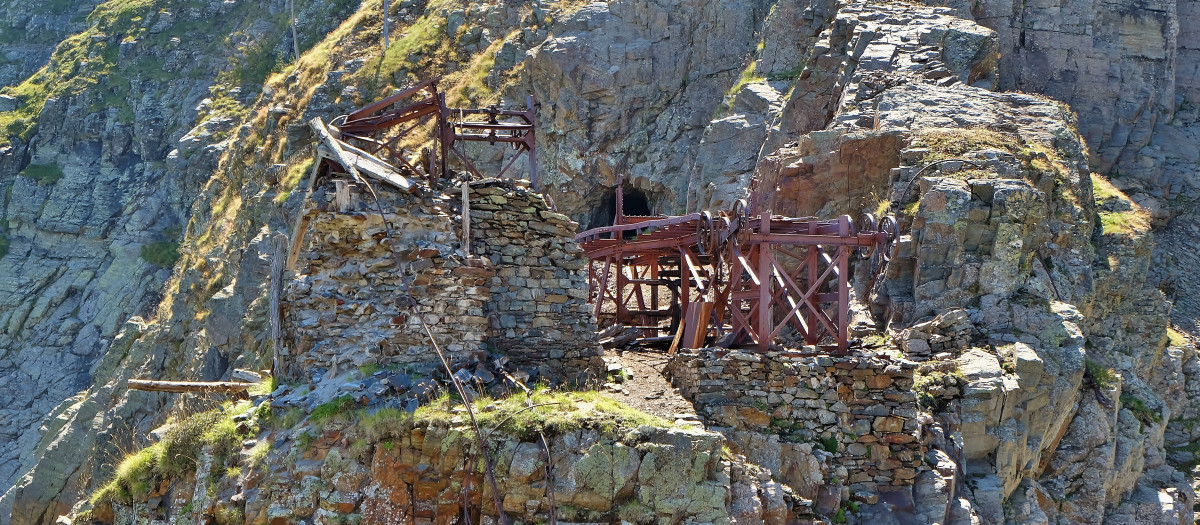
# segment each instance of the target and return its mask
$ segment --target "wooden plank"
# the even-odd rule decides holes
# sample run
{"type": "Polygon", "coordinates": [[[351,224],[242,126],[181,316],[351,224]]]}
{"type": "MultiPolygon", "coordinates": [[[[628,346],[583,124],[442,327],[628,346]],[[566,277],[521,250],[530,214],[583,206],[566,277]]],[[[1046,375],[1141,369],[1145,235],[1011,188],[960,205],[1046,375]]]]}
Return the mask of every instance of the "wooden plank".
{"type": "Polygon", "coordinates": [[[714,304],[713,302],[702,302],[694,303],[689,307],[687,319],[687,325],[682,344],[682,348],[698,348],[702,346],[709,327],[709,318],[711,315],[714,304]]]}
{"type": "Polygon", "coordinates": [[[404,191],[409,192],[413,190],[412,182],[400,174],[389,164],[367,152],[344,142],[338,141],[344,154],[355,163],[355,167],[361,172],[404,191]]]}
{"type": "Polygon", "coordinates": [[[411,181],[395,172],[391,166],[369,153],[346,143],[334,137],[325,124],[318,118],[314,118],[309,123],[311,128],[316,132],[319,143],[318,154],[323,154],[346,169],[348,173],[357,179],[361,178],[364,172],[371,177],[389,184],[405,191],[412,191],[413,187],[411,181]]]}
{"type": "Polygon", "coordinates": [[[669,348],[667,353],[668,357],[673,356],[676,351],[679,347],[685,328],[686,323],[682,317],[672,342],[669,348]]]}

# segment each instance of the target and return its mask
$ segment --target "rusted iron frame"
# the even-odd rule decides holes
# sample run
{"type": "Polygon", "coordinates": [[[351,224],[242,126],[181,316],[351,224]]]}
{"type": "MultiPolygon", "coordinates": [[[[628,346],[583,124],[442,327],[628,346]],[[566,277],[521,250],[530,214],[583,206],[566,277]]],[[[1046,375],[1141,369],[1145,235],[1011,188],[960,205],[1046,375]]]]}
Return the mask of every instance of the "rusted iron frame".
{"type": "MultiPolygon", "coordinates": [[[[820,290],[837,267],[830,264],[815,280],[806,282],[807,290],[799,284],[775,258],[771,250],[765,250],[765,255],[772,268],[771,282],[778,287],[776,292],[772,292],[772,300],[786,299],[791,308],[778,325],[772,322],[773,328],[769,333],[768,339],[774,339],[788,323],[793,316],[802,328],[802,334],[808,343],[813,344],[818,342],[822,330],[836,338],[838,331],[831,320],[819,306],[822,302],[820,290]],[[804,322],[800,315],[801,308],[808,306],[810,317],[808,322],[804,322]],[[788,292],[792,290],[800,292],[799,301],[788,292]]],[[[820,248],[810,244],[810,256],[806,258],[799,270],[815,271],[820,248]]]]}
{"type": "Polygon", "coordinates": [[[346,120],[336,127],[344,133],[378,132],[404,123],[437,114],[440,108],[437,99],[430,97],[395,110],[372,117],[355,120],[346,120]]]}
{"type": "Polygon", "coordinates": [[[608,234],[613,235],[610,239],[622,241],[621,245],[636,246],[642,249],[652,249],[664,246],[670,246],[657,241],[684,241],[686,235],[692,235],[691,241],[695,240],[695,231],[690,234],[684,233],[679,237],[657,238],[650,241],[633,239],[627,240],[620,239],[616,234],[623,234],[627,232],[635,232],[651,228],[663,228],[697,222],[703,219],[703,214],[695,213],[681,216],[660,218],[656,217],[634,217],[624,216],[623,219],[642,219],[635,222],[591,229],[576,235],[575,240],[582,244],[595,240],[608,240],[598,236],[608,234]]]}
{"type": "MultiPolygon", "coordinates": [[[[493,145],[498,142],[511,144],[519,151],[501,171],[501,176],[524,152],[529,158],[530,181],[535,189],[541,188],[536,163],[536,109],[531,95],[527,97],[525,110],[511,110],[496,108],[449,108],[446,103],[444,93],[439,97],[442,150],[442,172],[445,172],[447,155],[457,141],[467,141],[488,142],[493,145]],[[487,115],[490,120],[481,122],[464,120],[467,115],[487,115]],[[499,117],[523,119],[524,123],[498,122],[499,117]],[[487,134],[465,132],[460,130],[488,130],[487,134]],[[511,134],[507,137],[497,135],[496,131],[506,131],[511,134]],[[459,120],[452,119],[456,111],[459,120]]],[[[462,153],[455,150],[456,155],[467,163],[472,171],[478,176],[478,172],[462,153]]]]}
{"type": "Polygon", "coordinates": [[[661,268],[657,265],[631,266],[632,279],[639,282],[626,296],[623,263],[635,261],[629,254],[651,255],[678,249],[680,291],[674,299],[682,323],[692,299],[691,285],[694,281],[702,299],[711,289],[715,305],[705,331],[723,332],[726,310],[736,336],[764,351],[785,326],[792,322],[808,344],[818,344],[827,336],[835,340],[838,352],[848,347],[849,257],[858,248],[884,246],[890,239],[873,217],[863,222],[873,228],[860,232],[847,216],[824,221],[809,217],[796,218],[775,216],[767,209],[756,217],[748,216],[746,203],[739,201],[731,217],[722,217],[722,225],[709,240],[717,242],[716,248],[709,251],[705,280],[692,257],[693,246],[699,253],[702,215],[639,217],[624,216],[623,208],[623,176],[618,178],[614,226],[591,229],[576,236],[590,260],[618,261],[616,293],[608,293],[608,263],[599,284],[595,283],[595,266],[589,263],[589,293],[598,300],[593,310],[599,315],[604,300],[614,300],[617,321],[627,319],[626,303],[636,296],[640,311],[645,311],[640,278],[661,268]],[[775,256],[776,251],[800,261],[794,276],[775,256]],[[720,264],[730,264],[728,282],[718,278],[720,264]],[[777,323],[774,319],[774,306],[786,308],[788,313],[777,323]],[[679,227],[689,223],[696,224],[695,239],[679,227]],[[639,238],[624,240],[623,233],[649,231],[639,238]],[[832,305],[838,319],[831,318],[822,305],[832,305]],[[792,252],[790,247],[808,247],[804,256],[792,252]],[[835,292],[820,291],[832,283],[835,292]],[[720,261],[725,251],[730,256],[727,262],[720,261]],[[830,256],[826,248],[836,249],[836,256],[830,256]],[[805,271],[804,288],[799,284],[805,271]]]}
{"type": "Polygon", "coordinates": [[[379,146],[376,150],[368,152],[375,154],[380,149],[386,149],[394,159],[400,161],[413,175],[421,173],[403,157],[402,152],[399,152],[392,148],[390,143],[383,142],[373,138],[344,133],[342,137],[350,138],[369,143],[375,144],[379,146]]]}
{"type": "Polygon", "coordinates": [[[733,249],[734,260],[740,268],[733,273],[729,295],[731,303],[729,308],[733,331],[751,339],[760,350],[764,350],[790,321],[809,344],[818,344],[825,333],[835,339],[838,351],[844,351],[848,344],[848,265],[852,247],[877,243],[879,238],[874,232],[852,233],[852,224],[846,215],[833,221],[768,220],[765,212],[758,221],[751,221],[751,227],[758,226],[760,232],[749,236],[749,261],[735,245],[733,249]],[[807,271],[806,287],[802,287],[774,255],[775,250],[801,261],[795,276],[807,271]],[[802,259],[784,246],[808,246],[808,252],[802,259]],[[773,307],[778,305],[789,310],[778,323],[774,321],[773,307]],[[836,322],[821,308],[821,304],[832,304],[838,314],[836,322]],[[838,257],[830,257],[822,250],[824,245],[836,246],[838,257]],[[786,234],[775,233],[775,225],[782,225],[789,230],[806,232],[786,234]],[[824,293],[819,291],[829,283],[835,283],[836,292],[824,293]],[[757,283],[743,283],[742,270],[757,283]],[[751,303],[744,316],[741,304],[744,300],[751,303]],[[819,271],[818,262],[825,263],[825,271],[819,271]],[[835,229],[840,235],[824,234],[835,229]],[[807,306],[806,319],[800,315],[807,306]],[[793,294],[799,294],[798,302],[793,294]]]}
{"type": "Polygon", "coordinates": [[[512,144],[518,153],[502,168],[497,176],[503,176],[523,154],[527,154],[531,181],[536,189],[540,187],[536,163],[536,110],[531,97],[527,97],[525,110],[490,108],[451,108],[447,106],[444,93],[437,91],[439,78],[433,78],[366,106],[347,115],[338,127],[342,139],[354,139],[378,146],[372,153],[384,149],[415,173],[419,173],[394,146],[395,142],[411,133],[433,116],[437,119],[434,134],[439,153],[427,173],[430,183],[435,183],[447,173],[447,164],[451,152],[463,161],[474,176],[480,177],[481,173],[471,160],[454,145],[460,141],[468,141],[512,144]],[[389,140],[366,137],[414,120],[418,121],[389,140]],[[428,91],[428,96],[398,108],[390,108],[423,92],[428,91]],[[466,120],[467,116],[488,115],[488,121],[466,120]],[[500,122],[500,118],[509,119],[518,118],[519,122],[500,122]]]}
{"type": "MultiPolygon", "coordinates": [[[[594,251],[589,254],[589,296],[595,298],[593,312],[599,319],[604,301],[612,300],[614,307],[614,323],[635,323],[640,327],[652,327],[651,312],[667,313],[671,310],[658,310],[659,288],[666,288],[672,293],[672,305],[677,307],[681,319],[687,315],[694,293],[701,301],[716,284],[712,280],[712,272],[701,268],[701,256],[693,251],[694,233],[686,228],[677,235],[648,242],[626,241],[619,239],[600,253],[594,251]],[[668,282],[659,282],[663,268],[663,259],[675,260],[679,272],[678,291],[674,290],[668,282]],[[599,280],[596,279],[596,262],[602,258],[605,262],[605,269],[599,280]],[[652,310],[646,303],[645,286],[649,286],[652,310]],[[629,311],[630,304],[636,302],[637,313],[629,311]],[[610,285],[610,271],[615,272],[615,282],[610,285]]],[[[650,331],[670,329],[669,327],[643,328],[648,337],[650,331]]]]}
{"type": "Polygon", "coordinates": [[[377,112],[395,104],[397,102],[405,99],[425,88],[431,88],[435,93],[437,85],[440,81],[440,77],[435,77],[421,82],[401,92],[392,95],[363,107],[347,115],[347,122],[368,118],[377,112]]]}

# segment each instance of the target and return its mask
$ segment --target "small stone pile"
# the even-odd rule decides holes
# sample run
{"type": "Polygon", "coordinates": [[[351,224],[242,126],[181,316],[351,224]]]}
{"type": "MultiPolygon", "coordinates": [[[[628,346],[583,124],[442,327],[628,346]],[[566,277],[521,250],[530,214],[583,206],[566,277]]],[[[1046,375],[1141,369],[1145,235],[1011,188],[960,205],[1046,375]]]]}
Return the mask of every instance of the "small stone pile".
{"type": "Polygon", "coordinates": [[[845,467],[851,494],[872,494],[910,486],[922,468],[922,429],[912,385],[916,363],[881,356],[856,355],[841,357],[803,355],[790,352],[753,353],[721,349],[701,349],[677,354],[667,368],[683,395],[694,402],[698,413],[714,427],[729,426],[776,434],[789,441],[812,441],[834,455],[837,464],[845,467]]]}
{"type": "Polygon", "coordinates": [[[906,358],[916,361],[925,361],[945,353],[941,358],[952,358],[969,346],[973,327],[966,309],[954,309],[941,314],[930,320],[918,323],[900,332],[899,338],[900,346],[904,350],[906,358]]]}

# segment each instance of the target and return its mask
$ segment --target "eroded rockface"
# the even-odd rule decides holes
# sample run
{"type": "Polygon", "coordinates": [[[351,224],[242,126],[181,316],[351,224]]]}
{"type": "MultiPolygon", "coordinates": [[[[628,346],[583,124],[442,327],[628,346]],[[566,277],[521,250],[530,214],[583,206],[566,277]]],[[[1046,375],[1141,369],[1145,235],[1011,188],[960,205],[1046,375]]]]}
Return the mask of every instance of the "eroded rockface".
{"type": "MultiPolygon", "coordinates": [[[[38,36],[18,46],[24,62],[6,65],[0,71],[6,83],[11,75],[26,77],[42,66],[62,37],[34,49],[43,38],[83,31],[59,45],[54,58],[1,109],[18,121],[8,128],[14,134],[27,124],[20,115],[31,114],[37,125],[17,136],[10,135],[0,157],[0,187],[5,189],[0,214],[4,250],[0,273],[0,407],[0,484],[5,490],[0,502],[0,522],[7,522],[8,510],[19,498],[11,487],[38,462],[39,440],[60,428],[63,414],[83,417],[76,402],[66,400],[104,379],[113,370],[100,362],[128,348],[126,327],[154,315],[181,230],[190,218],[191,206],[224,150],[231,117],[212,118],[199,131],[204,147],[183,139],[197,122],[211,115],[211,91],[220,73],[236,75],[220,89],[225,99],[239,105],[251,101],[259,88],[239,76],[251,60],[269,60],[279,45],[281,2],[252,6],[243,2],[196,4],[173,2],[127,6],[105,5],[91,18],[86,3],[49,3],[6,7],[10,23],[38,36]],[[208,39],[200,29],[201,20],[209,29],[226,31],[229,39],[208,39]],[[88,78],[118,78],[125,81],[89,87],[88,78]],[[79,55],[93,59],[76,64],[79,55]]],[[[76,459],[49,467],[57,472],[46,491],[56,495],[67,478],[82,475],[76,459]]],[[[335,3],[308,6],[317,12],[338,13],[335,3]]],[[[36,519],[34,514],[20,510],[14,524],[36,519]]],[[[328,20],[310,29],[321,35],[331,28],[328,20]]]]}
{"type": "Polygon", "coordinates": [[[1151,183],[1146,195],[1135,196],[1135,200],[1170,198],[1181,193],[1195,195],[1198,185],[1189,148],[1194,151],[1197,138],[1195,102],[1200,81],[1196,65],[1198,35],[1194,27],[1198,12],[1194,2],[1162,1],[1144,2],[1134,5],[1116,2],[1019,2],[990,0],[976,3],[950,2],[961,14],[997,31],[1002,58],[999,63],[1000,88],[1042,93],[1069,104],[1080,114],[1080,131],[1091,147],[1093,168],[1106,175],[1127,174],[1151,183]]]}
{"type": "MultiPolygon", "coordinates": [[[[0,4],[0,53],[4,54],[0,65],[0,85],[9,86],[19,84],[45,65],[57,45],[70,35],[82,31],[88,26],[87,16],[101,0],[90,0],[79,2],[40,2],[32,4],[18,0],[10,0],[0,4]]],[[[8,112],[19,101],[15,98],[0,98],[0,108],[8,112]]]]}
{"type": "MultiPolygon", "coordinates": [[[[666,421],[638,425],[615,414],[597,411],[579,399],[560,429],[547,432],[544,442],[535,432],[493,427],[487,430],[489,457],[485,465],[478,439],[459,407],[448,413],[439,406],[423,408],[412,415],[399,411],[377,411],[363,417],[373,422],[306,419],[291,428],[269,428],[236,454],[232,471],[211,447],[200,452],[197,468],[179,477],[156,479],[150,490],[127,499],[102,500],[75,514],[76,522],[135,523],[149,520],[178,524],[212,521],[259,523],[460,523],[468,519],[475,523],[532,522],[553,519],[582,523],[782,523],[795,511],[802,520],[811,518],[807,503],[760,469],[727,449],[724,436],[695,427],[671,427],[666,421]]],[[[479,404],[482,417],[497,409],[479,404]]],[[[253,415],[238,415],[242,422],[256,422],[253,415]]]]}

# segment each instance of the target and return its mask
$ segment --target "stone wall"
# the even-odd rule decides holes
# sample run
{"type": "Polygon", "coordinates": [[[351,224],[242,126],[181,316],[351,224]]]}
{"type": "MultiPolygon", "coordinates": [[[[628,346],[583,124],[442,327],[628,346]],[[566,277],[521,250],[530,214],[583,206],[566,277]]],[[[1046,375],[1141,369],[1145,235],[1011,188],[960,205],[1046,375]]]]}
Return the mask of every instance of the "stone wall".
{"type": "Polygon", "coordinates": [[[492,298],[483,307],[489,323],[487,343],[511,358],[530,363],[541,363],[540,373],[554,373],[557,366],[571,371],[601,366],[601,351],[595,342],[595,325],[587,301],[586,259],[573,237],[580,227],[571,219],[550,209],[541,195],[510,181],[491,180],[471,184],[472,254],[486,258],[495,272],[488,282],[492,298]]]}
{"type": "Polygon", "coordinates": [[[445,351],[456,358],[468,358],[483,352],[488,321],[482,307],[489,299],[488,278],[495,273],[483,258],[464,258],[454,252],[455,232],[443,203],[377,188],[396,247],[396,257],[383,241],[389,234],[369,194],[344,181],[335,181],[317,188],[305,213],[309,222],[296,272],[285,293],[285,326],[292,363],[307,371],[358,366],[368,363],[415,363],[438,360],[416,315],[420,314],[445,351]],[[404,288],[409,288],[418,305],[408,308],[404,288]],[[346,196],[342,204],[337,203],[337,186],[343,186],[346,196]],[[408,268],[404,280],[396,265],[397,258],[408,268]]]}
{"type": "Polygon", "coordinates": [[[915,363],[878,356],[827,357],[785,352],[752,353],[720,349],[701,349],[677,354],[667,366],[673,381],[687,399],[694,401],[698,413],[713,427],[742,427],[760,432],[779,434],[784,441],[813,441],[834,455],[835,463],[845,467],[851,493],[884,492],[911,485],[923,466],[922,428],[912,386],[915,363]]]}
{"type": "Polygon", "coordinates": [[[541,196],[511,183],[483,182],[471,195],[473,253],[461,250],[461,199],[443,195],[424,197],[393,192],[380,184],[376,188],[385,215],[382,219],[369,193],[345,180],[334,180],[317,188],[304,212],[308,222],[295,275],[285,291],[285,329],[291,374],[321,373],[366,364],[418,364],[438,361],[420,321],[427,325],[450,360],[463,364],[486,359],[490,350],[510,357],[517,366],[528,366],[554,379],[572,379],[602,364],[586,302],[586,279],[580,247],[571,239],[577,224],[549,210],[541,196]]]}

